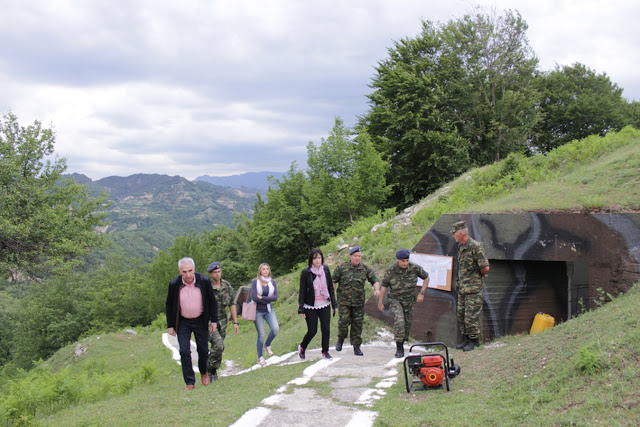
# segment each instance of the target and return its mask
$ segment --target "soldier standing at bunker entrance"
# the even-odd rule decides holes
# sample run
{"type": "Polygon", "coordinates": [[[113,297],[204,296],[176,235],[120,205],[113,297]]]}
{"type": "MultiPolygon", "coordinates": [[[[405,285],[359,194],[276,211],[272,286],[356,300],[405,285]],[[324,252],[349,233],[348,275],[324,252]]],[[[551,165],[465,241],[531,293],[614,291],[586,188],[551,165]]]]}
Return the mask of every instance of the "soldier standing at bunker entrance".
{"type": "Polygon", "coordinates": [[[209,340],[211,347],[208,362],[208,370],[210,382],[218,380],[218,371],[221,365],[224,348],[224,340],[226,336],[227,325],[228,319],[225,307],[229,307],[230,312],[233,323],[234,335],[238,334],[239,328],[237,314],[237,308],[234,299],[234,291],[232,286],[226,281],[221,278],[221,263],[212,261],[207,270],[211,278],[213,291],[218,307],[218,319],[217,328],[214,332],[209,334],[209,340]]]}
{"type": "Polygon", "coordinates": [[[339,319],[338,324],[338,340],[335,347],[338,352],[342,350],[343,343],[349,332],[351,326],[350,339],[355,355],[364,356],[360,348],[362,341],[362,333],[364,317],[365,293],[365,282],[368,281],[373,285],[375,297],[380,297],[380,286],[373,270],[361,262],[362,252],[358,245],[349,250],[350,260],[339,265],[335,270],[332,276],[334,284],[338,284],[337,290],[339,319]]]}
{"type": "Polygon", "coordinates": [[[381,283],[382,288],[380,293],[378,307],[380,311],[384,310],[383,300],[388,288],[389,292],[389,303],[394,319],[394,325],[393,330],[397,348],[395,355],[396,359],[404,357],[404,352],[403,343],[409,339],[411,329],[414,303],[416,302],[415,291],[418,276],[423,280],[423,284],[417,299],[418,304],[422,302],[428,286],[429,280],[428,273],[420,266],[409,262],[410,250],[402,249],[396,252],[396,262],[387,269],[384,277],[381,283]]]}
{"type": "Polygon", "coordinates": [[[464,341],[455,347],[466,351],[470,351],[479,346],[480,324],[480,315],[483,305],[483,297],[484,279],[488,274],[490,268],[489,263],[481,243],[469,237],[465,220],[454,223],[451,231],[454,239],[458,244],[458,270],[457,291],[458,295],[457,308],[457,319],[464,341]]]}

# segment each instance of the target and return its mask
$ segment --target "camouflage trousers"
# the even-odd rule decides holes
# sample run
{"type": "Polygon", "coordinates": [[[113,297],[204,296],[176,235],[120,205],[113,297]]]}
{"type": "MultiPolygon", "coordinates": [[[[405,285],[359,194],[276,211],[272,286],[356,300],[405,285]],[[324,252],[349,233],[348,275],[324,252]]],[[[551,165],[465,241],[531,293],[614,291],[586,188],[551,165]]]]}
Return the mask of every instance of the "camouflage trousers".
{"type": "Polygon", "coordinates": [[[405,301],[394,299],[390,299],[389,302],[391,311],[394,318],[394,323],[393,328],[394,338],[396,342],[403,342],[408,341],[411,329],[413,312],[414,301],[405,301]]]}
{"type": "Polygon", "coordinates": [[[226,336],[226,328],[222,328],[220,324],[217,330],[213,333],[209,335],[210,350],[208,360],[208,371],[211,372],[219,369],[221,365],[224,348],[224,340],[226,336]]]}
{"type": "Polygon", "coordinates": [[[358,347],[362,344],[362,333],[364,318],[364,305],[356,306],[351,306],[339,304],[338,309],[339,314],[338,327],[338,340],[344,340],[349,334],[349,326],[351,326],[350,337],[350,342],[353,346],[358,347]]]}
{"type": "Polygon", "coordinates": [[[480,314],[483,307],[483,296],[481,292],[476,293],[458,294],[457,311],[457,320],[462,334],[467,336],[472,339],[478,339],[480,335],[480,314]]]}

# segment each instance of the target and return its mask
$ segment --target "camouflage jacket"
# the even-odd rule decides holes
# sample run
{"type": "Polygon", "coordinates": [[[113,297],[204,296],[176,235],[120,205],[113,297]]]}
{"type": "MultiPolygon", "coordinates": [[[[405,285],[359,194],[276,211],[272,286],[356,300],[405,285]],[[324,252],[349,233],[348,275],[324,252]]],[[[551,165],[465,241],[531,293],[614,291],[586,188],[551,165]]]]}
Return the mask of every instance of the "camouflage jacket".
{"type": "Polygon", "coordinates": [[[339,305],[358,306],[363,306],[365,302],[365,281],[369,281],[373,285],[378,281],[373,270],[369,267],[361,263],[356,266],[352,265],[351,261],[346,261],[338,266],[333,273],[332,277],[334,284],[338,284],[337,291],[338,301],[339,305]]]}
{"type": "Polygon", "coordinates": [[[408,267],[404,269],[399,266],[397,262],[387,268],[381,285],[388,288],[387,290],[389,299],[394,299],[404,301],[413,301],[418,277],[424,280],[428,278],[428,273],[420,266],[413,263],[409,263],[408,267]]]}
{"type": "Polygon", "coordinates": [[[458,274],[457,291],[461,293],[476,293],[482,291],[484,284],[481,276],[480,269],[489,265],[482,243],[479,242],[469,237],[467,244],[459,244],[458,249],[458,274]]]}
{"type": "Polygon", "coordinates": [[[220,328],[226,328],[227,322],[227,316],[226,307],[228,307],[235,303],[234,298],[234,289],[228,282],[221,278],[221,284],[219,289],[212,285],[213,290],[216,300],[218,304],[218,324],[220,328]]]}

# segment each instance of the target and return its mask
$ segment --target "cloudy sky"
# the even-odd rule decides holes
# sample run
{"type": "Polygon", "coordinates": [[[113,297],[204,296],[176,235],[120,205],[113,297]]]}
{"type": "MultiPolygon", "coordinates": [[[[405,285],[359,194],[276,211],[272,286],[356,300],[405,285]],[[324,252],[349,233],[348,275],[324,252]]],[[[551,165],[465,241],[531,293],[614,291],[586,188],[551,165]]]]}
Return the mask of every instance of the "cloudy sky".
{"type": "Polygon", "coordinates": [[[205,174],[222,176],[258,171],[286,171],[294,160],[304,166],[307,142],[326,138],[338,115],[350,126],[367,110],[366,96],[376,63],[385,58],[394,41],[419,34],[422,19],[441,23],[460,17],[475,5],[519,11],[529,25],[528,37],[544,71],[579,61],[599,73],[605,73],[623,89],[628,100],[640,100],[640,32],[636,22],[640,14],[640,2],[617,0],[605,2],[593,0],[434,1],[426,0],[201,0],[134,0],[126,1],[60,0],[0,0],[0,113],[14,112],[24,126],[38,120],[56,130],[56,153],[67,159],[68,171],[82,173],[93,179],[142,173],[177,175],[192,179],[205,174]]]}

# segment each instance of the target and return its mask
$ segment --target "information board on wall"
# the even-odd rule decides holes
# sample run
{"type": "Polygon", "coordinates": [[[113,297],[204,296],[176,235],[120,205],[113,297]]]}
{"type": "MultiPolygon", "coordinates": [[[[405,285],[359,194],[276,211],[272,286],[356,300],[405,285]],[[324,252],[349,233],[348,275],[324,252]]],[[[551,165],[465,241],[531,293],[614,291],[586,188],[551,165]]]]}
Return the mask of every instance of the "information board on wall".
{"type": "MultiPolygon", "coordinates": [[[[418,253],[411,253],[409,258],[410,262],[420,265],[429,275],[429,288],[451,291],[453,267],[453,257],[418,253]]],[[[417,286],[422,286],[423,280],[418,278],[417,286]]]]}

